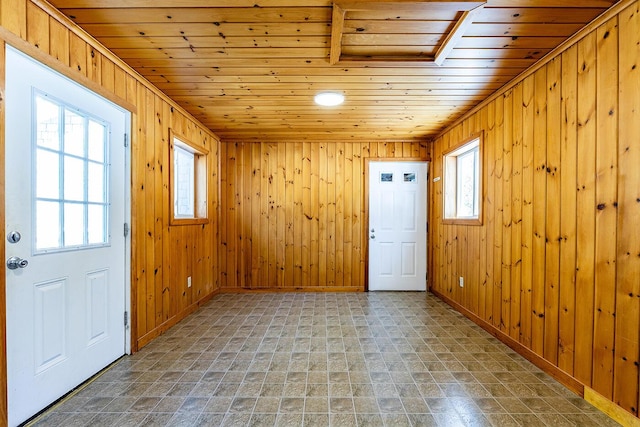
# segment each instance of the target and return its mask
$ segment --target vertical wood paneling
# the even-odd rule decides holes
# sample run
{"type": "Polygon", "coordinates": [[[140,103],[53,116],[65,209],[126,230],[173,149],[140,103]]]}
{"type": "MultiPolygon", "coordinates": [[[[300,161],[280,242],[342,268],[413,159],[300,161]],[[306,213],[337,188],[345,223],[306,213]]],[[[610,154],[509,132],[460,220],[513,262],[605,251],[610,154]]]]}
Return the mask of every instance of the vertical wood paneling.
{"type": "Polygon", "coordinates": [[[503,144],[502,194],[502,261],[501,312],[500,328],[504,333],[510,334],[512,302],[511,291],[512,251],[511,245],[512,237],[512,178],[513,166],[512,162],[513,152],[513,114],[514,106],[513,91],[508,91],[504,97],[503,116],[504,123],[502,140],[503,144]]]}
{"type": "Polygon", "coordinates": [[[317,286],[326,286],[327,282],[327,260],[329,235],[328,226],[328,188],[327,177],[328,163],[327,146],[325,142],[319,144],[319,154],[318,158],[319,168],[319,194],[318,192],[319,220],[318,239],[319,243],[318,258],[319,256],[318,269],[318,279],[317,286]]]}
{"type": "Polygon", "coordinates": [[[577,146],[577,193],[576,208],[580,216],[580,223],[577,230],[576,269],[576,294],[580,296],[580,303],[576,307],[576,325],[581,325],[581,332],[575,335],[575,353],[574,374],[576,378],[586,384],[592,384],[593,340],[595,256],[595,212],[596,200],[595,196],[596,132],[597,119],[596,114],[596,33],[591,33],[577,44],[578,54],[578,86],[577,111],[578,117],[577,146]]]}
{"type": "Polygon", "coordinates": [[[562,54],[561,109],[561,129],[560,162],[561,166],[560,189],[562,203],[560,223],[559,317],[558,366],[566,372],[573,374],[575,322],[576,235],[577,213],[576,209],[577,145],[577,103],[576,99],[577,81],[577,47],[573,46],[562,54]]]}
{"type": "Polygon", "coordinates": [[[26,9],[30,3],[24,0],[12,0],[10,1],[3,1],[0,5],[0,25],[1,25],[20,37],[24,38],[27,31],[28,23],[26,15],[26,9]]]}
{"type": "Polygon", "coordinates": [[[27,29],[26,40],[31,44],[40,49],[44,52],[49,53],[49,44],[50,40],[49,33],[49,16],[40,8],[29,1],[26,6],[27,29]]]}
{"type": "Polygon", "coordinates": [[[596,191],[595,284],[596,289],[595,296],[594,340],[593,389],[612,400],[613,374],[613,360],[615,328],[616,266],[617,178],[618,91],[612,89],[617,87],[618,75],[618,42],[617,19],[615,18],[598,28],[596,33],[597,45],[597,107],[596,111],[598,123],[596,133],[596,191]]]}
{"type": "Polygon", "coordinates": [[[561,161],[560,156],[561,102],[561,63],[560,58],[554,58],[547,66],[547,130],[546,205],[545,214],[546,218],[545,231],[545,288],[544,357],[553,363],[557,363],[558,348],[559,282],[560,214],[563,206],[561,202],[560,189],[561,161]]]}
{"type": "Polygon", "coordinates": [[[55,19],[51,18],[49,20],[49,39],[50,55],[64,64],[68,66],[69,64],[69,30],[55,19]]]}
{"type": "Polygon", "coordinates": [[[522,158],[522,248],[521,287],[522,291],[521,306],[521,324],[519,341],[529,348],[531,346],[533,263],[533,197],[534,193],[533,180],[535,167],[534,162],[534,126],[535,108],[534,99],[535,79],[530,76],[523,81],[523,113],[522,158]]]}
{"type": "MultiPolygon", "coordinates": [[[[268,239],[266,247],[268,248],[267,256],[268,262],[268,279],[265,285],[272,284],[277,288],[279,283],[278,278],[277,252],[278,246],[277,235],[278,231],[277,224],[277,213],[276,204],[278,197],[277,190],[278,172],[277,168],[278,162],[278,153],[277,144],[269,144],[268,171],[269,180],[268,185],[268,209],[267,213],[268,217],[268,239]]],[[[234,235],[230,234],[229,239],[235,239],[234,235]]],[[[225,163],[225,167],[233,166],[225,163]]],[[[227,286],[234,282],[230,281],[227,284],[227,286]]],[[[230,200],[225,198],[223,201],[230,200]]],[[[233,273],[233,271],[227,273],[233,273]]]]}
{"type": "Polygon", "coordinates": [[[336,144],[331,143],[326,144],[327,162],[327,167],[326,180],[327,186],[326,207],[327,228],[326,273],[326,278],[323,282],[326,286],[333,287],[336,283],[336,265],[339,261],[336,256],[336,164],[336,144]]]}
{"type": "MultiPolygon", "coordinates": [[[[242,274],[241,279],[241,286],[244,288],[251,288],[251,276],[253,269],[252,263],[251,238],[253,225],[252,216],[252,208],[251,204],[246,202],[251,201],[252,193],[252,179],[253,173],[249,173],[241,177],[243,183],[242,202],[242,252],[240,269],[242,274]]],[[[248,164],[253,170],[252,159],[252,145],[247,144],[243,148],[243,153],[242,158],[244,163],[248,164]]]]}
{"type": "Polygon", "coordinates": [[[344,183],[340,196],[340,200],[342,201],[341,214],[338,218],[338,224],[342,226],[343,230],[343,238],[337,240],[337,244],[342,246],[341,250],[343,263],[343,273],[341,279],[336,283],[340,286],[344,286],[344,283],[350,284],[354,284],[353,277],[352,263],[353,253],[353,217],[354,212],[353,205],[353,185],[352,181],[353,163],[353,148],[356,144],[346,143],[344,146],[343,160],[344,164],[344,174],[342,182],[344,183]]]}
{"type": "Polygon", "coordinates": [[[534,168],[533,221],[533,262],[532,309],[532,342],[531,349],[536,353],[542,356],[544,347],[545,305],[545,260],[546,192],[546,180],[547,160],[546,156],[547,118],[547,102],[546,98],[547,92],[547,70],[546,65],[535,74],[535,82],[534,103],[535,107],[534,124],[534,168]]]}
{"type": "MultiPolygon", "coordinates": [[[[87,54],[87,43],[84,41],[76,37],[71,37],[70,42],[70,67],[85,76],[87,72],[86,68],[87,54]]],[[[119,93],[118,96],[124,99],[127,97],[119,93]]],[[[120,70],[119,71],[124,75],[124,71],[120,70]]]]}
{"type": "Polygon", "coordinates": [[[502,328],[502,290],[503,286],[502,271],[502,252],[503,244],[502,231],[504,226],[503,221],[503,179],[504,171],[503,160],[504,150],[503,146],[504,134],[504,97],[498,97],[495,101],[495,131],[493,135],[494,144],[489,144],[485,142],[484,150],[493,150],[495,155],[494,181],[487,185],[494,185],[495,208],[494,235],[494,257],[493,270],[494,274],[493,293],[493,325],[498,328],[502,328]]]}
{"type": "MultiPolygon", "coordinates": [[[[221,288],[228,290],[243,288],[329,290],[360,290],[364,289],[365,265],[364,240],[368,237],[363,224],[363,196],[365,187],[363,159],[370,156],[369,144],[343,142],[290,142],[284,143],[223,143],[223,195],[220,228],[222,232],[221,243],[226,249],[221,264],[221,288]],[[250,267],[250,273],[242,270],[250,267]]],[[[422,151],[419,143],[396,143],[389,145],[374,143],[376,157],[380,148],[384,157],[390,152],[413,158],[422,151]]]]}
{"type": "Polygon", "coordinates": [[[300,234],[301,258],[301,286],[306,287],[311,286],[311,243],[312,239],[311,234],[311,225],[314,220],[312,213],[311,200],[311,183],[312,179],[311,168],[311,148],[309,144],[302,144],[302,164],[301,168],[302,194],[301,216],[300,221],[302,226],[300,234]]]}
{"type": "Polygon", "coordinates": [[[335,192],[334,196],[335,200],[335,210],[334,214],[335,220],[335,253],[333,258],[335,259],[335,280],[332,286],[343,287],[345,273],[344,262],[345,262],[344,255],[345,230],[344,213],[344,199],[346,183],[345,172],[345,148],[344,143],[339,142],[335,144],[336,148],[335,159],[335,192]]]}
{"type": "Polygon", "coordinates": [[[309,264],[310,272],[310,280],[309,287],[319,286],[319,273],[320,261],[319,257],[320,239],[320,174],[320,144],[305,144],[310,146],[309,150],[310,158],[310,211],[309,215],[311,223],[310,226],[310,260],[309,264]]]}
{"type": "MultiPolygon", "coordinates": [[[[482,247],[486,252],[486,281],[485,306],[484,310],[485,314],[484,319],[488,324],[493,324],[493,312],[494,276],[494,258],[495,254],[494,245],[495,235],[493,231],[495,229],[494,225],[496,208],[495,207],[495,187],[494,185],[496,172],[495,151],[485,143],[486,141],[495,139],[495,102],[490,102],[486,109],[487,119],[486,128],[484,128],[483,169],[485,179],[482,186],[486,189],[486,198],[484,202],[483,217],[486,224],[486,247],[482,247]]],[[[436,214],[437,218],[442,218],[442,188],[440,184],[438,187],[440,201],[437,206],[438,210],[436,214]]],[[[436,235],[431,235],[432,245],[440,245],[436,235]]],[[[440,169],[443,166],[438,162],[434,162],[431,167],[440,169]]],[[[442,229],[441,224],[438,224],[439,229],[442,229]]],[[[438,149],[437,145],[434,150],[438,149]]]]}
{"type": "Polygon", "coordinates": [[[261,275],[262,267],[261,247],[258,243],[260,239],[257,237],[261,236],[261,209],[263,196],[261,192],[261,185],[262,181],[261,176],[262,161],[261,154],[261,146],[258,144],[251,144],[251,192],[247,197],[247,201],[252,201],[251,205],[251,220],[252,224],[250,240],[251,250],[251,281],[249,286],[252,288],[259,288],[262,279],[261,275]]]}
{"type": "Polygon", "coordinates": [[[640,217],[640,188],[637,184],[640,180],[640,148],[637,143],[637,139],[640,134],[640,121],[638,105],[640,98],[640,77],[638,67],[640,60],[640,51],[637,46],[640,42],[640,8],[636,5],[622,12],[619,21],[619,29],[621,37],[630,38],[629,43],[621,43],[619,69],[620,77],[619,118],[620,128],[618,154],[618,165],[620,181],[618,185],[618,232],[619,238],[617,264],[617,276],[615,344],[614,387],[613,401],[637,416],[639,388],[638,383],[629,379],[638,378],[640,362],[640,336],[633,326],[640,324],[640,235],[637,228],[637,222],[640,217]]]}
{"type": "Polygon", "coordinates": [[[96,83],[101,84],[102,74],[102,55],[90,46],[87,46],[87,77],[96,83]]]}
{"type": "Polygon", "coordinates": [[[521,279],[522,273],[522,188],[523,154],[523,86],[519,85],[513,89],[513,118],[512,179],[511,196],[512,202],[511,213],[511,322],[510,336],[516,340],[520,340],[520,330],[522,323],[521,303],[522,297],[521,293],[522,287],[521,279]]]}
{"type": "MultiPolygon", "coordinates": [[[[357,143],[352,145],[353,155],[352,163],[351,188],[351,193],[345,196],[351,198],[352,208],[351,216],[347,210],[344,217],[351,221],[352,233],[351,258],[351,279],[353,286],[359,289],[364,287],[364,272],[363,241],[368,235],[365,228],[368,224],[363,224],[362,218],[364,218],[362,208],[364,193],[361,191],[362,185],[362,145],[357,143]],[[364,235],[362,233],[364,228],[364,235]]],[[[349,250],[345,247],[345,251],[349,250]]]]}
{"type": "MultiPolygon", "coordinates": [[[[432,172],[442,173],[441,153],[478,127],[485,134],[485,172],[484,221],[482,227],[442,224],[441,202],[435,199],[430,210],[431,230],[430,258],[433,268],[432,290],[477,316],[507,341],[517,341],[533,353],[528,356],[547,366],[556,366],[559,377],[568,375],[593,390],[637,416],[640,393],[640,239],[636,229],[640,213],[640,151],[638,147],[640,99],[640,9],[638,1],[617,16],[605,22],[537,70],[434,140],[432,172]],[[453,274],[462,273],[478,276],[464,279],[468,286],[479,287],[486,280],[483,308],[483,289],[452,289],[453,274]],[[476,270],[472,258],[485,264],[476,270]]],[[[429,182],[433,197],[441,198],[442,182],[429,182]]]]}
{"type": "Polygon", "coordinates": [[[303,218],[303,210],[302,206],[303,202],[302,189],[303,184],[302,173],[302,169],[305,162],[303,156],[301,143],[297,142],[293,144],[293,149],[292,153],[287,152],[287,157],[291,156],[291,161],[287,163],[287,169],[292,168],[293,172],[291,183],[293,190],[291,197],[288,201],[288,205],[293,205],[290,222],[292,225],[290,236],[291,242],[289,243],[292,248],[293,254],[293,272],[289,275],[291,282],[298,286],[302,286],[302,249],[303,245],[302,240],[303,228],[302,230],[303,218]]]}
{"type": "Polygon", "coordinates": [[[169,199],[165,192],[162,174],[155,171],[162,169],[169,154],[168,135],[164,135],[165,118],[164,113],[164,104],[159,97],[153,96],[153,105],[153,115],[147,115],[152,119],[154,136],[154,157],[148,168],[153,182],[146,183],[153,186],[153,222],[150,231],[153,241],[153,258],[151,267],[153,282],[153,290],[155,297],[155,323],[160,324],[168,319],[169,313],[165,306],[167,302],[163,293],[164,281],[164,276],[163,272],[164,260],[158,255],[163,253],[164,208],[169,199]]]}

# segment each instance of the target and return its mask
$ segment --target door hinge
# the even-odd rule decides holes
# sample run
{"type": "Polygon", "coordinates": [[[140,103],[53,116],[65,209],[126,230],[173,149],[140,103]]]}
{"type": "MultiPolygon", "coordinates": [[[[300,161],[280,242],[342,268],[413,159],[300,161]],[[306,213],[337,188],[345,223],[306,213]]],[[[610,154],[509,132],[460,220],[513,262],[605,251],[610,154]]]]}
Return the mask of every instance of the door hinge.
{"type": "Polygon", "coordinates": [[[124,326],[127,327],[129,323],[128,311],[125,311],[124,314],[124,326]]]}
{"type": "Polygon", "coordinates": [[[128,135],[126,132],[124,135],[124,147],[128,147],[129,145],[128,135]]]}
{"type": "Polygon", "coordinates": [[[127,237],[129,234],[129,227],[128,223],[124,223],[124,237],[127,237]]]}

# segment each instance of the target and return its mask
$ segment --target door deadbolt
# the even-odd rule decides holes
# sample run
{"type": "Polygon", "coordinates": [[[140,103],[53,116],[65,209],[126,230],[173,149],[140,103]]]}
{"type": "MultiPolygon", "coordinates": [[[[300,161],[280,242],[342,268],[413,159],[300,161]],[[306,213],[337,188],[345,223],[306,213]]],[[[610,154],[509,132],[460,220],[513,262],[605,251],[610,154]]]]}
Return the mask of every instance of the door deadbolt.
{"type": "Polygon", "coordinates": [[[18,243],[21,239],[21,234],[17,231],[12,231],[8,233],[7,238],[8,242],[11,243],[18,243]]]}

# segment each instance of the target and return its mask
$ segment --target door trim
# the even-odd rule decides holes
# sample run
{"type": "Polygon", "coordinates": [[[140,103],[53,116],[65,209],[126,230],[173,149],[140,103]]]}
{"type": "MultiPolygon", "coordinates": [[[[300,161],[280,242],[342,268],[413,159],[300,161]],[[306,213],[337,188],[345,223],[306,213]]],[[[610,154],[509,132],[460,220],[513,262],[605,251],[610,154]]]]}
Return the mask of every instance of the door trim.
{"type": "MultiPolygon", "coordinates": [[[[0,245],[0,257],[1,261],[0,266],[0,374],[0,423],[8,423],[8,382],[6,337],[6,266],[4,261],[6,257],[5,245],[4,242],[0,245]]],[[[0,47],[0,91],[2,98],[0,101],[0,127],[3,131],[0,132],[0,149],[2,154],[0,157],[0,201],[2,208],[0,211],[0,221],[4,229],[6,229],[5,207],[5,155],[6,151],[5,142],[5,115],[6,101],[4,96],[6,83],[6,44],[2,43],[0,47]]]]}
{"type": "MultiPolygon", "coordinates": [[[[364,213],[362,223],[361,236],[363,236],[364,274],[364,291],[368,293],[369,289],[369,231],[369,178],[370,162],[423,162],[429,164],[431,160],[427,157],[414,157],[394,158],[384,157],[386,158],[368,157],[364,157],[364,167],[363,182],[364,194],[363,209],[364,213]]],[[[429,199],[428,186],[427,189],[427,203],[429,203],[429,199]]],[[[429,169],[427,169],[427,184],[428,182],[428,175],[429,169]]],[[[427,241],[429,241],[428,236],[428,230],[427,233],[427,241]]],[[[430,252],[427,246],[427,254],[430,252]]],[[[427,220],[429,216],[427,210],[427,220]]]]}

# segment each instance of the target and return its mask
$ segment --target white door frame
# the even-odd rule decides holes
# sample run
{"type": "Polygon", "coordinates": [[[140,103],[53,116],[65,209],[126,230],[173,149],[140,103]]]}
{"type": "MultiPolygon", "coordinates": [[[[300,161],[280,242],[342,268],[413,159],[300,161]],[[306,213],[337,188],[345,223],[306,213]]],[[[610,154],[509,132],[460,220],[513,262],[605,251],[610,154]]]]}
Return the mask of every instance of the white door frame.
{"type": "MultiPolygon", "coordinates": [[[[89,81],[82,75],[76,75],[63,65],[54,61],[50,61],[37,52],[32,56],[33,47],[29,46],[15,46],[6,41],[0,48],[3,52],[0,57],[6,68],[6,50],[10,48],[29,57],[34,61],[49,69],[53,72],[114,105],[114,107],[122,111],[125,117],[125,132],[127,143],[123,142],[125,150],[124,167],[124,219],[129,229],[131,222],[131,177],[132,173],[131,156],[131,115],[136,109],[125,100],[105,91],[102,87],[89,81]]],[[[132,295],[131,290],[132,233],[129,231],[125,238],[124,247],[124,295],[124,306],[129,319],[124,332],[124,354],[131,354],[132,347],[131,326],[131,301],[132,295]]],[[[5,264],[6,255],[3,243],[2,248],[2,281],[4,285],[1,294],[5,297],[6,278],[7,270],[5,264]]],[[[3,159],[0,163],[0,172],[4,176],[5,172],[4,157],[7,143],[2,135],[0,147],[3,159]]],[[[6,408],[6,402],[7,384],[5,375],[5,383],[0,389],[0,396],[5,404],[0,406],[6,408]]],[[[4,359],[3,363],[6,370],[7,350],[6,348],[0,354],[0,359],[4,359]]],[[[1,336],[6,337],[6,320],[0,328],[1,336]]],[[[3,190],[0,200],[3,206],[6,202],[3,190]]],[[[6,316],[6,307],[1,307],[0,315],[6,316]]],[[[6,218],[2,215],[5,231],[7,230],[6,218]]],[[[4,123],[4,114],[0,121],[4,123]]],[[[0,419],[0,424],[4,421],[0,419]]],[[[124,226],[121,232],[124,232],[124,226]]]]}
{"type": "MultiPolygon", "coordinates": [[[[369,222],[370,216],[369,212],[370,172],[370,162],[421,162],[427,164],[427,184],[429,173],[430,159],[426,158],[416,157],[397,158],[393,157],[378,158],[376,157],[366,157],[364,160],[364,180],[363,184],[364,190],[364,200],[363,204],[364,210],[364,219],[362,229],[362,237],[364,248],[364,276],[365,280],[364,287],[365,291],[369,292],[369,234],[370,226],[369,222]]],[[[428,228],[425,234],[427,241],[427,255],[429,252],[428,246],[429,232],[428,228]]],[[[427,185],[426,192],[426,196],[427,204],[429,204],[429,189],[427,185]]],[[[428,261],[425,258],[425,263],[427,263],[427,276],[430,274],[428,261]]],[[[429,218],[428,205],[427,207],[427,222],[429,218]]],[[[427,279],[427,290],[429,290],[428,281],[427,279]]]]}

